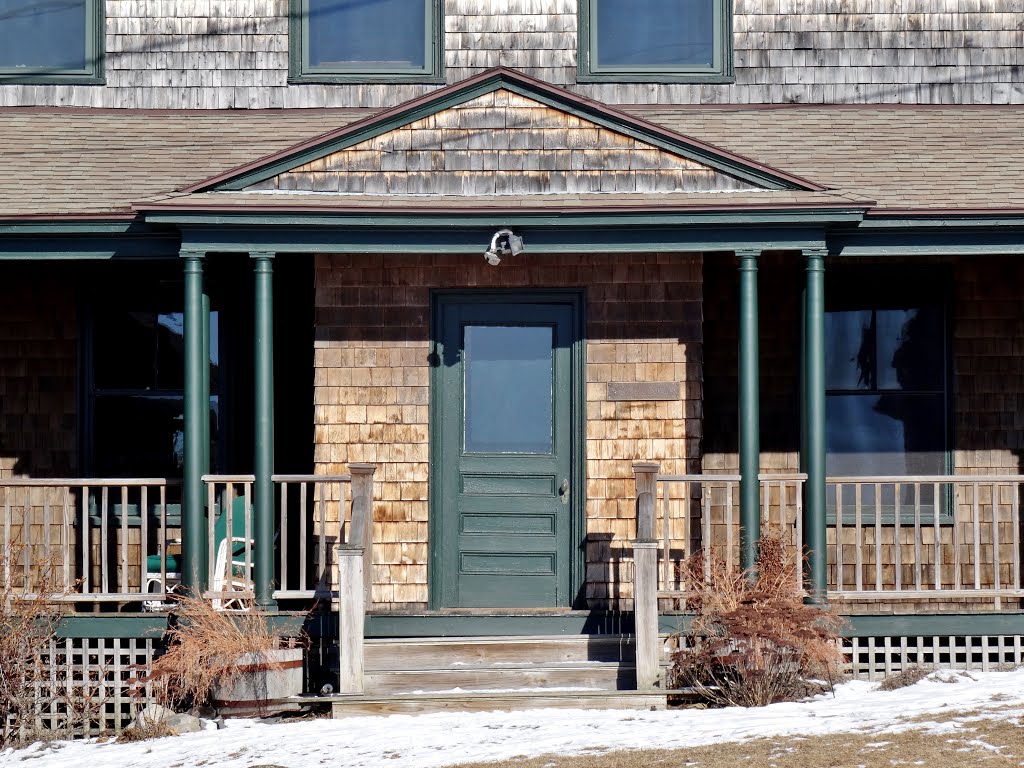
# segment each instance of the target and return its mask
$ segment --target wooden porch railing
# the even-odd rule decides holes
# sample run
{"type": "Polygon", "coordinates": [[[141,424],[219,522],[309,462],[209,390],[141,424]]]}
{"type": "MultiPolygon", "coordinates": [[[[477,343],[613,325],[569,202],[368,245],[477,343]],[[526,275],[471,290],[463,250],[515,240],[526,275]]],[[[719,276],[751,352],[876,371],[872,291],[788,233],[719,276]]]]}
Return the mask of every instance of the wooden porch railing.
{"type": "Polygon", "coordinates": [[[0,479],[0,552],[3,556],[3,579],[27,596],[41,589],[48,591],[52,600],[68,602],[108,602],[163,601],[173,569],[171,548],[179,544],[179,528],[168,521],[168,480],[162,478],[102,479],[59,478],[53,479],[0,479]]]}
{"type": "MultiPolygon", "coordinates": [[[[828,477],[825,514],[828,532],[828,599],[846,601],[903,601],[912,600],[991,601],[998,610],[1005,599],[1022,599],[1020,504],[1024,475],[949,476],[828,477]]],[[[642,688],[655,685],[658,677],[657,608],[659,598],[684,599],[690,588],[684,558],[700,550],[705,556],[704,579],[710,578],[710,555],[714,552],[731,568],[739,568],[739,474],[663,475],[656,464],[634,464],[637,494],[637,539],[634,543],[634,592],[637,628],[637,677],[642,688]]],[[[794,554],[803,553],[803,474],[759,474],[761,525],[781,534],[783,543],[794,554]]],[[[798,588],[802,588],[802,574],[797,571],[798,588]]]]}
{"type": "Polygon", "coordinates": [[[1021,582],[1020,498],[1024,481],[1023,475],[981,476],[949,475],[945,476],[833,477],[828,479],[828,513],[830,526],[829,599],[872,601],[936,599],[963,600],[992,600],[998,609],[1003,599],[1024,597],[1021,582]]]}

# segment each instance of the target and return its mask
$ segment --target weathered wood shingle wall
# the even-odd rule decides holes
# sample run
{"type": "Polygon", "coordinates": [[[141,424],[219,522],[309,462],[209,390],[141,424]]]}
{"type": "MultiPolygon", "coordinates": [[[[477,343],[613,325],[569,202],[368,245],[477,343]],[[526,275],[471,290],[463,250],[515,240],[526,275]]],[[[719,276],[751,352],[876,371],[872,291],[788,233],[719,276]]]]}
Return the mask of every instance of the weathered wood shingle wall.
{"type": "Polygon", "coordinates": [[[586,594],[592,605],[625,607],[631,595],[631,538],[636,535],[632,461],[655,459],[670,473],[697,469],[701,431],[702,322],[702,258],[698,255],[603,255],[520,256],[489,268],[479,256],[430,257],[395,254],[385,260],[378,256],[320,255],[316,258],[315,459],[317,473],[345,472],[349,462],[376,462],[374,515],[374,602],[385,607],[422,608],[427,600],[429,434],[428,419],[430,289],[435,288],[582,288],[585,293],[586,337],[586,594]],[[625,400],[608,395],[610,383],[659,382],[677,387],[681,396],[670,401],[625,400]]]}
{"type": "MultiPolygon", "coordinates": [[[[577,50],[577,0],[445,0],[445,78],[452,83],[497,64],[511,67],[609,103],[1024,103],[1024,33],[1021,29],[1022,0],[962,0],[957,5],[938,0],[735,0],[734,26],[736,82],[730,85],[626,84],[575,85],[577,50]]],[[[347,106],[381,107],[396,104],[436,87],[421,85],[288,85],[288,0],[106,0],[106,86],[0,86],[0,105],[67,105],[142,108],[259,108],[347,106]]]]}
{"type": "Polygon", "coordinates": [[[549,194],[595,192],[692,192],[754,190],[758,188],[689,159],[671,154],[654,146],[509,91],[502,89],[421,119],[248,187],[247,191],[300,191],[357,194],[443,194],[470,195],[549,194]]]}

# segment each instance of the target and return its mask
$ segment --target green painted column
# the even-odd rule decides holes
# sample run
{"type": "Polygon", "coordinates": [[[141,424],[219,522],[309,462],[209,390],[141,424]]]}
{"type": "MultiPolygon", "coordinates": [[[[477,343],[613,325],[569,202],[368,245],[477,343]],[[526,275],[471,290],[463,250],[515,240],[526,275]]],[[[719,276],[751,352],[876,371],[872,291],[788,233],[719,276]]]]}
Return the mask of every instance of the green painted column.
{"type": "Polygon", "coordinates": [[[182,536],[182,579],[184,587],[194,594],[207,587],[207,533],[204,484],[202,480],[209,451],[209,415],[208,326],[204,320],[204,253],[183,251],[181,255],[184,267],[184,446],[182,536]]]}
{"type": "MultiPolygon", "coordinates": [[[[204,363],[202,367],[203,375],[203,390],[209,395],[211,391],[210,377],[211,371],[211,348],[210,297],[204,286],[202,302],[203,336],[204,347],[203,352],[204,363]]],[[[211,443],[209,427],[209,411],[207,417],[207,434],[204,443],[204,455],[202,468],[203,474],[209,474],[211,470],[211,443]]]]}
{"type": "Polygon", "coordinates": [[[275,513],[273,477],[274,469],[274,432],[273,267],[274,253],[258,252],[252,254],[255,281],[254,310],[254,461],[253,519],[254,555],[253,560],[256,604],[261,608],[273,610],[276,606],[273,598],[274,578],[274,547],[275,513]]]}
{"type": "Polygon", "coordinates": [[[805,250],[806,274],[804,317],[804,358],[802,418],[805,433],[801,442],[806,454],[802,461],[806,474],[804,510],[804,543],[807,567],[807,586],[813,601],[823,601],[826,596],[827,580],[826,477],[825,352],[824,323],[825,301],[824,270],[825,250],[805,250]]]}
{"type": "Polygon", "coordinates": [[[756,251],[736,252],[739,260],[740,294],[739,339],[739,400],[738,404],[739,420],[740,508],[740,554],[742,567],[746,569],[756,566],[758,541],[760,537],[760,499],[758,478],[760,446],[759,437],[759,385],[758,268],[756,251]]]}

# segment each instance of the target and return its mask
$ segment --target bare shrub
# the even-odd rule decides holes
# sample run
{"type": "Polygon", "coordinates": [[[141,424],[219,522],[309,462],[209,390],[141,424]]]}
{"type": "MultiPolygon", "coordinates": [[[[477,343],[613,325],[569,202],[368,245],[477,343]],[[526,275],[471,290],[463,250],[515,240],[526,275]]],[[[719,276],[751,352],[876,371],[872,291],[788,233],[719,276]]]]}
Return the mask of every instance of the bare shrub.
{"type": "Polygon", "coordinates": [[[891,691],[910,686],[915,684],[929,675],[933,671],[919,665],[912,665],[895,674],[888,676],[882,680],[879,685],[879,689],[885,691],[891,691]]]}
{"type": "Polygon", "coordinates": [[[50,709],[52,693],[40,659],[49,652],[61,614],[59,604],[53,600],[55,593],[66,593],[68,588],[58,589],[52,561],[24,562],[24,546],[13,542],[0,550],[0,666],[0,748],[19,744],[38,737],[43,724],[37,714],[50,709]]]}
{"type": "Polygon", "coordinates": [[[167,651],[153,662],[151,673],[139,682],[143,683],[154,681],[163,685],[163,693],[167,706],[178,710],[199,707],[209,702],[214,686],[229,687],[257,667],[270,671],[281,669],[283,665],[271,656],[271,652],[285,646],[286,641],[269,627],[264,614],[256,610],[251,599],[240,599],[239,604],[244,610],[227,612],[214,609],[209,601],[189,595],[177,596],[167,637],[167,651]]]}
{"type": "Polygon", "coordinates": [[[805,603],[803,591],[796,586],[797,562],[788,556],[779,538],[765,533],[759,543],[759,556],[756,568],[748,572],[732,569],[714,552],[709,563],[697,552],[683,563],[691,586],[686,607],[695,613],[687,637],[673,656],[671,675],[675,686],[695,688],[709,703],[725,706],[761,706],[779,701],[800,699],[823,689],[822,679],[830,684],[836,678],[842,659],[838,634],[843,622],[830,608],[805,603]]]}

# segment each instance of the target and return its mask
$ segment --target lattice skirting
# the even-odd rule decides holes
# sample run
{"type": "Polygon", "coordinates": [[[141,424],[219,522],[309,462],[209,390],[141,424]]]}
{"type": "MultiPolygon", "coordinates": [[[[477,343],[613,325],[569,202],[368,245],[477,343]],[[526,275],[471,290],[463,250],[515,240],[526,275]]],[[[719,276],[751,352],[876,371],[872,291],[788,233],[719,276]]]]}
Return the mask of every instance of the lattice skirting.
{"type": "Polygon", "coordinates": [[[1009,668],[1024,663],[1024,644],[1020,635],[959,635],[955,636],[924,636],[908,637],[892,636],[843,638],[843,649],[848,661],[848,671],[854,678],[878,680],[912,666],[987,671],[1009,668]]]}
{"type": "MultiPolygon", "coordinates": [[[[159,639],[124,638],[120,639],[69,638],[50,641],[47,649],[41,655],[27,694],[27,707],[21,727],[37,731],[49,731],[68,736],[116,734],[129,724],[139,710],[155,700],[154,684],[138,682],[147,674],[159,645],[159,639]]],[[[10,724],[16,728],[15,713],[10,713],[10,724]]]]}

